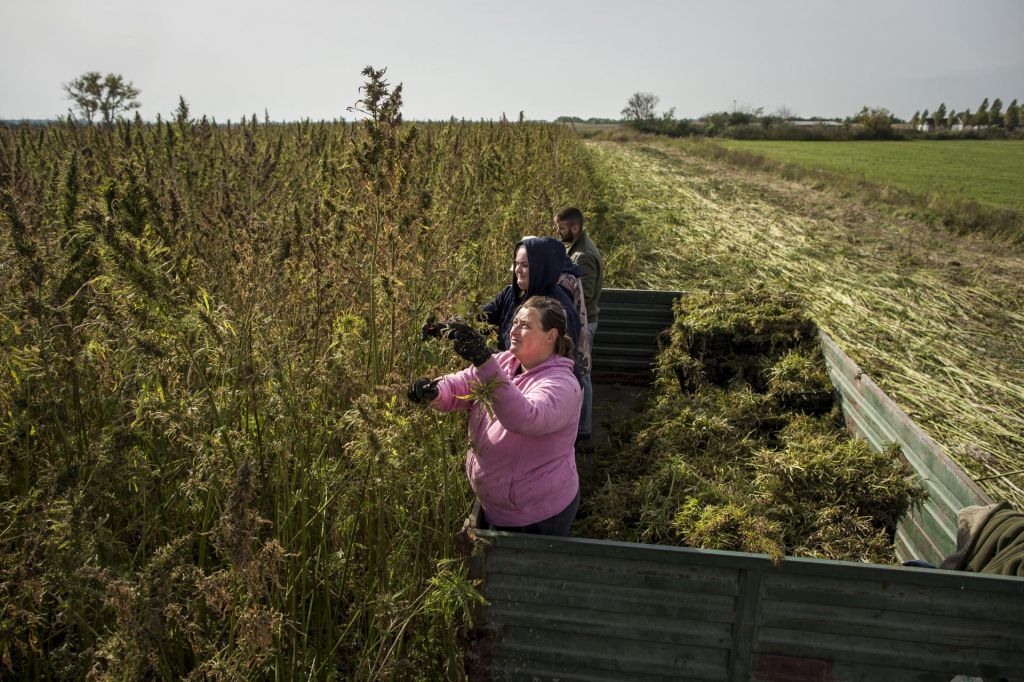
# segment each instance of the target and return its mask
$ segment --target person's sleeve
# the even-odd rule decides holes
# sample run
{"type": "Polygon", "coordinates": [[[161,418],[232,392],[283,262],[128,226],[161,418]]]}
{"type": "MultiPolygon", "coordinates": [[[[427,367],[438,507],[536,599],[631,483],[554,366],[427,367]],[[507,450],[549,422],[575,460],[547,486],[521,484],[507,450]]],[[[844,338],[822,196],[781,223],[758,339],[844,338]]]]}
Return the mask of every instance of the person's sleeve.
{"type": "Polygon", "coordinates": [[[499,296],[483,306],[482,311],[484,319],[488,324],[494,327],[498,327],[500,324],[499,311],[499,296]]]}
{"type": "Polygon", "coordinates": [[[505,377],[498,363],[492,360],[477,369],[481,381],[488,381],[491,377],[506,378],[495,390],[491,404],[495,417],[507,431],[526,436],[540,436],[556,432],[575,419],[580,410],[582,396],[580,386],[575,377],[569,373],[548,377],[531,384],[525,394],[505,377]]]}
{"type": "Polygon", "coordinates": [[[599,265],[597,259],[593,254],[581,252],[576,263],[581,271],[581,279],[583,287],[584,298],[587,302],[594,300],[597,294],[599,265]]]}
{"type": "MultiPolygon", "coordinates": [[[[474,384],[478,382],[476,368],[472,366],[462,371],[444,376],[437,384],[438,397],[430,403],[433,408],[446,412],[470,409],[473,401],[458,397],[468,395],[471,391],[474,384]]],[[[493,360],[486,363],[491,364],[493,360]]]]}

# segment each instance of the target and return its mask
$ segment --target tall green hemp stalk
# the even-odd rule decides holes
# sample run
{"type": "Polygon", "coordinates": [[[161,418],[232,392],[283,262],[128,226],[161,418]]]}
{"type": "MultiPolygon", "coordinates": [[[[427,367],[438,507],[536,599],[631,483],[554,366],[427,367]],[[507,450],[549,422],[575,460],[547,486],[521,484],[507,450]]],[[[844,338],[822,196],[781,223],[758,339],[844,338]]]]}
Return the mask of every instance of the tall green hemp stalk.
{"type": "Polygon", "coordinates": [[[369,379],[373,386],[382,384],[394,364],[397,342],[397,317],[395,288],[402,245],[415,219],[416,208],[408,192],[408,171],[417,133],[415,126],[403,126],[401,113],[402,97],[402,83],[392,88],[384,78],[386,70],[367,66],[361,73],[368,80],[360,89],[363,95],[350,110],[367,115],[364,125],[365,135],[352,137],[352,151],[361,186],[366,195],[367,209],[364,220],[367,234],[371,235],[366,272],[368,307],[366,318],[370,349],[369,379]],[[382,327],[386,324],[388,329],[387,348],[382,347],[382,327]],[[382,317],[380,308],[382,301],[389,306],[382,317]]]}

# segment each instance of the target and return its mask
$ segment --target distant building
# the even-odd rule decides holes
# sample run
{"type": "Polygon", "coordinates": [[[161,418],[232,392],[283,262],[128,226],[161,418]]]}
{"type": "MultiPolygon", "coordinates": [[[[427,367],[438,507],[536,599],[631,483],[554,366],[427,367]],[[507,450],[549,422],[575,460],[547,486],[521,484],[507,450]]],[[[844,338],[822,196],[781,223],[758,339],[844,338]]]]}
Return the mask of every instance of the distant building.
{"type": "Polygon", "coordinates": [[[970,124],[964,116],[957,116],[950,126],[951,130],[956,131],[960,131],[973,130],[979,128],[979,126],[975,126],[970,124]]]}
{"type": "Polygon", "coordinates": [[[917,128],[918,132],[930,132],[936,129],[935,120],[933,117],[929,117],[919,120],[917,128]]]}
{"type": "Polygon", "coordinates": [[[831,120],[822,120],[814,119],[810,120],[794,119],[789,119],[784,122],[788,125],[804,127],[838,127],[844,125],[840,122],[831,120]]]}

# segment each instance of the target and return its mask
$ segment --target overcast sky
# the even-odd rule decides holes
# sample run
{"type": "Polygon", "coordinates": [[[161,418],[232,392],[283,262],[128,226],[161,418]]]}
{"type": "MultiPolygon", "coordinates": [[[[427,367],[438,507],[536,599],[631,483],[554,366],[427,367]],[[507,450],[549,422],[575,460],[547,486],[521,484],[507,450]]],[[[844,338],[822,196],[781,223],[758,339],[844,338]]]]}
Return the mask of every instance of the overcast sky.
{"type": "Polygon", "coordinates": [[[294,0],[290,2],[259,0],[0,0],[0,119],[49,118],[68,112],[61,85],[86,71],[119,72],[141,90],[141,116],[171,115],[183,95],[195,116],[206,114],[221,122],[267,111],[273,120],[353,118],[346,108],[358,100],[363,66],[388,67],[388,80],[403,83],[406,119],[508,118],[551,119],[563,115],[617,117],[631,94],[641,90],[660,96],[659,111],[673,106],[679,118],[744,107],[763,107],[768,114],[784,107],[801,116],[849,116],[865,105],[885,107],[904,119],[924,108],[975,109],[984,97],[1024,100],[1024,0],[857,0],[851,3],[827,0],[693,2],[661,0],[527,0],[498,2],[445,0],[294,0]]]}

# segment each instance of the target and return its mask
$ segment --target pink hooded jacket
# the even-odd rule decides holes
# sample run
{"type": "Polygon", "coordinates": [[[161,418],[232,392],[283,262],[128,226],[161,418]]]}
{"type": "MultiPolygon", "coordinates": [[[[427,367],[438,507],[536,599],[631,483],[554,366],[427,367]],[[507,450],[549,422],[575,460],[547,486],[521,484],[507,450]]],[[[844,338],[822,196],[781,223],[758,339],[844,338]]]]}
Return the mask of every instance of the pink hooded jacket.
{"type": "Polygon", "coordinates": [[[472,447],[467,451],[466,468],[471,487],[478,497],[490,523],[499,526],[525,526],[548,518],[564,510],[576,495],[579,485],[574,448],[582,397],[580,385],[573,373],[573,360],[555,355],[529,371],[515,375],[520,363],[511,352],[503,350],[480,367],[472,367],[444,377],[437,385],[440,394],[431,404],[441,411],[470,410],[469,431],[472,447]],[[492,417],[481,403],[456,397],[468,395],[474,385],[498,379],[500,383],[491,398],[492,417]]]}

